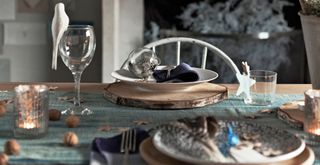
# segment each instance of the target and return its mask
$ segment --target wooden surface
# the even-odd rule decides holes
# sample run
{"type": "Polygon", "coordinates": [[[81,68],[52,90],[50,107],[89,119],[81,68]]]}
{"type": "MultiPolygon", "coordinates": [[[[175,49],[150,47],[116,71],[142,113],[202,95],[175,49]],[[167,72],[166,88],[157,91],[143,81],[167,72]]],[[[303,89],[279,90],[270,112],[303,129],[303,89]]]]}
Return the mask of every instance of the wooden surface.
{"type": "MultiPolygon", "coordinates": [[[[164,154],[158,151],[154,146],[150,137],[140,144],[140,149],[139,147],[141,157],[150,165],[169,165],[184,164],[188,165],[189,164],[175,159],[164,154]]],[[[306,148],[301,154],[294,158],[289,160],[281,161],[273,163],[272,164],[273,165],[298,165],[296,164],[303,165],[312,165],[315,160],[315,156],[313,152],[310,148],[306,147],[306,148]]],[[[214,165],[245,165],[245,163],[238,164],[230,163],[217,163],[214,165]]],[[[246,165],[258,165],[258,164],[253,163],[255,164],[251,163],[250,164],[246,163],[246,165]]],[[[271,164],[261,164],[259,162],[259,165],[271,165],[271,164]]]]}
{"type": "MultiPolygon", "coordinates": [[[[0,83],[0,90],[13,90],[14,87],[20,84],[44,84],[50,86],[55,86],[59,88],[55,90],[68,91],[72,91],[74,88],[74,83],[64,83],[58,82],[60,83],[50,82],[10,82],[6,83],[0,83]]],[[[294,94],[300,93],[302,94],[305,90],[310,89],[312,89],[311,84],[277,84],[277,88],[276,92],[279,93],[286,93],[291,94],[296,93],[294,94]]],[[[89,92],[87,91],[96,92],[103,91],[104,89],[108,84],[109,83],[81,83],[81,91],[84,91],[89,92]]],[[[221,84],[227,87],[229,92],[234,93],[235,93],[238,87],[238,84],[221,84]]]]}
{"type": "Polygon", "coordinates": [[[209,83],[203,83],[191,86],[186,89],[173,91],[171,90],[147,90],[143,88],[133,86],[127,83],[119,82],[108,85],[105,89],[104,95],[107,100],[120,105],[138,107],[156,109],[183,109],[190,108],[201,107],[219,102],[227,98],[228,94],[227,87],[220,85],[209,83]]]}

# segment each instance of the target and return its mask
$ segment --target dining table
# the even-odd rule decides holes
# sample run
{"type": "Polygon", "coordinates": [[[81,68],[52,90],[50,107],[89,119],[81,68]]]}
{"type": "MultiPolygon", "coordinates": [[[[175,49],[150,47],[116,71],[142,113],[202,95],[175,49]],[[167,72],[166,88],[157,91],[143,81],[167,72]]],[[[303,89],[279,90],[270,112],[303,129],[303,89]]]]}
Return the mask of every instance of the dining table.
{"type": "MultiPolygon", "coordinates": [[[[245,104],[242,97],[235,94],[239,84],[219,84],[228,88],[228,98],[217,103],[196,108],[182,109],[173,110],[167,109],[152,109],[119,105],[108,101],[104,96],[104,92],[109,83],[81,83],[81,97],[83,101],[82,105],[89,107],[93,112],[93,114],[80,117],[80,123],[77,127],[71,128],[67,127],[65,120],[67,116],[62,115],[60,120],[56,121],[49,121],[48,132],[44,137],[32,139],[16,139],[21,147],[19,155],[9,155],[9,164],[90,164],[91,154],[91,146],[94,139],[98,137],[102,137],[106,138],[118,135],[124,130],[130,128],[137,128],[147,130],[155,127],[160,124],[171,122],[181,118],[193,118],[199,116],[213,116],[219,120],[230,119],[243,120],[282,129],[294,134],[303,133],[303,129],[293,127],[289,124],[278,118],[276,112],[281,105],[291,101],[300,100],[304,100],[304,91],[312,88],[310,84],[277,84],[276,91],[275,100],[272,105],[264,106],[256,106],[245,104]],[[65,132],[75,132],[79,140],[79,144],[72,147],[63,144],[63,137],[65,132]],[[267,113],[259,113],[263,109],[271,110],[267,113]],[[255,116],[251,118],[246,116],[255,116]]],[[[39,84],[46,85],[50,88],[49,95],[49,109],[56,109],[62,111],[74,103],[61,99],[62,97],[74,97],[74,83],[40,82],[9,82],[7,83],[0,83],[0,100],[7,101],[7,113],[2,117],[0,117],[0,146],[4,146],[7,141],[15,138],[13,134],[13,115],[14,111],[13,107],[14,87],[21,84],[39,84]]],[[[315,160],[314,164],[320,163],[320,146],[310,146],[315,154],[315,160]]],[[[4,147],[0,147],[1,153],[4,147]]]]}

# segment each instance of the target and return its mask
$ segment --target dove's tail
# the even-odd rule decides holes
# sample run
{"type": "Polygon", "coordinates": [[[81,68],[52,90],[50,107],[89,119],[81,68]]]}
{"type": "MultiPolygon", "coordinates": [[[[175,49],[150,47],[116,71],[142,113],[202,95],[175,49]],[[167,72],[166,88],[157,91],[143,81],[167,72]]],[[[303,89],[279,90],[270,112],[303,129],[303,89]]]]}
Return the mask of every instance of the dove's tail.
{"type": "Polygon", "coordinates": [[[52,61],[52,69],[56,70],[57,68],[57,52],[58,54],[57,50],[57,46],[55,46],[57,44],[54,44],[53,50],[52,61]]]}

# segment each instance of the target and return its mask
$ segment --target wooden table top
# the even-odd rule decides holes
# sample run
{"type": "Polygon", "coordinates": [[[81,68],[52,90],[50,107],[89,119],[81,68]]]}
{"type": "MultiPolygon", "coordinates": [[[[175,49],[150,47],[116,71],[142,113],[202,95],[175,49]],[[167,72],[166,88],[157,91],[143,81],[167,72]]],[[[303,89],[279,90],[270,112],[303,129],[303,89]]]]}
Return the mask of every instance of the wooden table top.
{"type": "MultiPolygon", "coordinates": [[[[72,91],[74,88],[74,83],[64,83],[44,82],[30,82],[26,83],[22,82],[11,82],[7,83],[0,83],[0,90],[13,90],[15,86],[19,85],[20,84],[44,84],[50,87],[59,87],[55,90],[62,91],[72,91]]],[[[302,93],[306,90],[312,88],[310,84],[277,84],[277,93],[286,93],[290,94],[297,93],[302,93]]],[[[102,91],[107,85],[107,83],[81,83],[81,91],[88,91],[95,92],[102,91]]],[[[229,92],[233,93],[237,90],[238,86],[238,84],[220,84],[228,87],[229,92]]]]}

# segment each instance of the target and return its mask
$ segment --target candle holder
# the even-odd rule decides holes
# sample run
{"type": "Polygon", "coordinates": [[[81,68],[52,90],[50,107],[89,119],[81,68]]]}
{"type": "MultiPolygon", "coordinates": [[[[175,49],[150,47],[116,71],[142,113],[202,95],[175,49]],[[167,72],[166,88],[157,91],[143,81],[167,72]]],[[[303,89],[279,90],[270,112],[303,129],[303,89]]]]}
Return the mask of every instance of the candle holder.
{"type": "Polygon", "coordinates": [[[304,132],[308,133],[307,134],[307,138],[305,139],[308,144],[319,145],[320,143],[320,90],[310,89],[306,91],[305,90],[304,96],[305,94],[305,103],[304,112],[305,110],[304,117],[304,132]]]}
{"type": "Polygon", "coordinates": [[[48,87],[44,85],[20,85],[14,88],[15,95],[14,102],[14,130],[13,128],[14,137],[19,138],[37,138],[45,136],[47,132],[48,128],[48,112],[49,102],[48,91],[48,87]]]}

